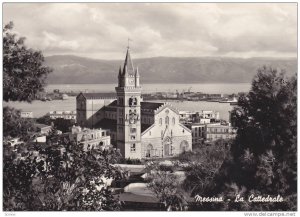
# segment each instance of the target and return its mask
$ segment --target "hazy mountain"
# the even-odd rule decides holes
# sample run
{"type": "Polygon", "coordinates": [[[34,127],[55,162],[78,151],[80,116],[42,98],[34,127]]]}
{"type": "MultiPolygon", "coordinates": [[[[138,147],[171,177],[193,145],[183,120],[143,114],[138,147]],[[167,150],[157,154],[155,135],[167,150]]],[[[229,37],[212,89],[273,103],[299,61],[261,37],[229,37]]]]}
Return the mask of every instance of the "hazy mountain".
{"type": "MultiPolygon", "coordinates": [[[[273,67],[284,69],[290,75],[297,72],[297,58],[286,59],[272,58],[251,58],[247,59],[237,58],[209,57],[190,57],[186,58],[172,57],[153,57],[155,58],[134,59],[134,65],[139,67],[139,71],[141,76],[141,82],[146,83],[229,83],[250,82],[256,73],[257,68],[267,64],[273,67]]],[[[119,66],[123,64],[123,60],[99,60],[67,55],[57,55],[45,57],[46,64],[54,69],[54,72],[49,75],[48,82],[53,84],[70,83],[68,84],[107,83],[115,83],[118,75],[119,66]]]]}

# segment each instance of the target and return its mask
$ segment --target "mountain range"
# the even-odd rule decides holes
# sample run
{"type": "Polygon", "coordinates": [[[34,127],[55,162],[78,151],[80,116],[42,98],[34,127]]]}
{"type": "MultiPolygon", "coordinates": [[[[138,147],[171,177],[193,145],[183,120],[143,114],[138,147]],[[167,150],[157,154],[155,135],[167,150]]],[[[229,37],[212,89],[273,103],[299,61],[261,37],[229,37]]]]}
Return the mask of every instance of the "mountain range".
{"type": "MultiPolygon", "coordinates": [[[[289,76],[297,72],[297,58],[250,58],[246,59],[242,58],[216,57],[152,57],[154,58],[133,59],[134,67],[138,66],[142,83],[245,83],[250,83],[259,68],[265,65],[285,70],[289,76]]],[[[118,76],[118,71],[124,60],[102,60],[69,55],[54,55],[45,57],[45,64],[53,68],[53,72],[48,77],[48,83],[53,84],[94,84],[115,83],[118,76]]]]}

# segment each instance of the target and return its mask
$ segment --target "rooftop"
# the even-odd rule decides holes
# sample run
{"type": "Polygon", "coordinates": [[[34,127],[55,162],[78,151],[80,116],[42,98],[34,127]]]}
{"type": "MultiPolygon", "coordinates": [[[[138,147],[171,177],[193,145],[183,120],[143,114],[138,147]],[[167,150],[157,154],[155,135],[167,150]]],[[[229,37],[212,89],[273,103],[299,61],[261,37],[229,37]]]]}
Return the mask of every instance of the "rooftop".
{"type": "Polygon", "coordinates": [[[96,123],[94,127],[98,128],[107,129],[108,129],[115,132],[117,131],[117,120],[109,119],[106,118],[101,120],[97,123],[96,123]]]}
{"type": "Polygon", "coordinates": [[[79,93],[81,94],[87,99],[94,99],[109,98],[116,98],[116,93],[112,92],[110,93],[79,93]]]}
{"type": "Polygon", "coordinates": [[[154,110],[158,109],[160,106],[164,105],[164,103],[154,102],[141,102],[141,109],[145,109],[154,110]]]}
{"type": "Polygon", "coordinates": [[[39,128],[50,127],[51,127],[51,126],[43,124],[35,123],[34,126],[39,128]]]}

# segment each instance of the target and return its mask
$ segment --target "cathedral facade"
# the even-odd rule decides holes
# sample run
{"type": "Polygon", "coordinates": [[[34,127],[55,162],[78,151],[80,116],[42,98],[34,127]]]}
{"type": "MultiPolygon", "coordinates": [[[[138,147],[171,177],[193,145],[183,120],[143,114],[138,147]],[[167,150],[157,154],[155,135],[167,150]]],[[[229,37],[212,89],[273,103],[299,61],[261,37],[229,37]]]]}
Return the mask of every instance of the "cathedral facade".
{"type": "Polygon", "coordinates": [[[119,149],[124,157],[134,159],[171,157],[192,149],[192,137],[191,130],[186,127],[179,122],[180,116],[179,111],[170,104],[166,103],[150,102],[143,102],[142,95],[142,88],[140,84],[140,75],[137,67],[134,68],[129,48],[127,50],[124,66],[119,68],[118,81],[118,85],[116,88],[116,96],[108,98],[103,97],[103,94],[91,93],[81,93],[76,97],[77,123],[82,127],[110,129],[112,145],[119,149]]]}

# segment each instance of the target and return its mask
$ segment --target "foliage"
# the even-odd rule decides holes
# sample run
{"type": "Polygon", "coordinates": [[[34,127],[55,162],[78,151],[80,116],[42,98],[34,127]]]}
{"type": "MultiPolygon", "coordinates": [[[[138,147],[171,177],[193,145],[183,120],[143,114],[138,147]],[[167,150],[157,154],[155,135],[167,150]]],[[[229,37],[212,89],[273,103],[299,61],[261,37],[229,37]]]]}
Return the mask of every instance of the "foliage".
{"type": "Polygon", "coordinates": [[[52,70],[48,67],[43,66],[44,58],[40,51],[35,51],[26,47],[24,43],[25,39],[24,37],[17,37],[17,35],[13,33],[13,21],[4,26],[3,31],[3,101],[26,101],[30,102],[34,99],[36,94],[42,91],[45,84],[46,77],[52,70]]]}
{"type": "Polygon", "coordinates": [[[264,67],[259,70],[252,83],[252,87],[249,93],[239,98],[238,107],[234,110],[233,115],[238,130],[236,139],[231,148],[232,158],[226,160],[218,176],[215,180],[217,186],[211,194],[219,193],[225,197],[232,195],[239,189],[243,189],[243,195],[248,196],[254,193],[258,195],[271,195],[275,196],[280,195],[284,198],[284,202],[278,203],[235,203],[229,202],[222,205],[219,209],[230,210],[296,210],[297,176],[297,77],[286,78],[284,72],[279,73],[276,69],[264,67]]]}
{"type": "MultiPolygon", "coordinates": [[[[82,146],[71,143],[67,138],[58,136],[54,127],[47,139],[47,144],[41,145],[27,141],[28,132],[32,127],[31,122],[26,119],[20,118],[20,111],[8,107],[4,107],[4,138],[20,137],[24,140],[24,144],[20,145],[11,146],[7,143],[3,143],[3,209],[6,211],[44,211],[66,210],[81,211],[120,210],[120,203],[109,186],[111,181],[121,179],[124,175],[119,168],[112,166],[121,155],[115,150],[100,150],[94,149],[84,152],[82,146]]],[[[19,38],[13,33],[13,23],[11,22],[3,28],[3,97],[4,101],[24,101],[31,102],[39,92],[43,91],[47,75],[51,72],[50,68],[43,66],[44,58],[41,52],[26,48],[23,37],[19,38]]],[[[47,121],[47,119],[42,119],[38,121],[47,121]]]]}
{"type": "Polygon", "coordinates": [[[28,133],[28,132],[33,130],[33,123],[30,119],[22,118],[21,117],[20,112],[22,111],[9,107],[5,106],[3,109],[3,132],[4,142],[8,141],[11,138],[19,138],[24,141],[27,141],[30,137],[28,133]]]}
{"type": "Polygon", "coordinates": [[[54,143],[49,146],[33,146],[28,143],[20,149],[15,149],[9,146],[5,146],[4,156],[3,177],[4,188],[3,197],[4,202],[3,206],[6,211],[11,210],[15,211],[20,210],[40,211],[45,210],[49,211],[62,210],[84,211],[115,210],[120,210],[120,204],[118,200],[114,195],[112,191],[109,187],[110,180],[117,180],[123,178],[123,173],[117,168],[111,165],[120,154],[114,150],[97,150],[93,149],[85,153],[81,147],[70,142],[66,139],[62,139],[56,144],[54,143]]]}
{"type": "Polygon", "coordinates": [[[45,115],[36,119],[36,122],[42,124],[48,125],[52,125],[53,121],[50,117],[50,115],[48,114],[45,115]]]}
{"type": "Polygon", "coordinates": [[[186,200],[187,195],[184,190],[180,187],[181,183],[176,175],[168,170],[162,170],[158,162],[148,162],[146,166],[147,176],[147,183],[148,181],[147,187],[154,193],[161,203],[163,203],[165,207],[168,211],[175,210],[184,210],[187,203],[186,200]]]}
{"type": "Polygon", "coordinates": [[[136,159],[124,158],[120,158],[118,162],[120,164],[130,164],[137,165],[141,165],[142,163],[140,159],[136,159]]]}
{"type": "Polygon", "coordinates": [[[183,188],[193,196],[198,195],[196,194],[202,195],[207,191],[214,186],[213,180],[215,176],[218,172],[229,152],[228,148],[220,142],[213,144],[196,149],[192,151],[182,153],[176,158],[181,162],[187,165],[183,168],[186,174],[186,178],[183,183],[183,188]]]}

